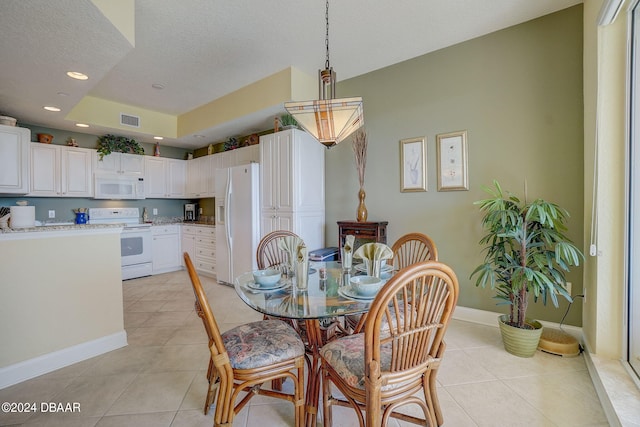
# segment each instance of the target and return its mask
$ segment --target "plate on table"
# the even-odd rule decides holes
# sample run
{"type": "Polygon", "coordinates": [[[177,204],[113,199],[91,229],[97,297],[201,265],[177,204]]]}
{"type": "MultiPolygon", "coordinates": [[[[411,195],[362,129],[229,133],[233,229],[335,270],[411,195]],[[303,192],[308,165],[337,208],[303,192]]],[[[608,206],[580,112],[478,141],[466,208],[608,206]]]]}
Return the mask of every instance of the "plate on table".
{"type": "MultiPolygon", "coordinates": [[[[393,271],[393,266],[391,265],[385,264],[385,265],[381,267],[381,273],[389,273],[393,271]]],[[[367,270],[366,267],[364,263],[361,263],[354,266],[355,269],[360,272],[365,272],[366,274],[367,270]]]]}
{"type": "Polygon", "coordinates": [[[376,295],[374,295],[369,297],[358,294],[350,285],[347,285],[342,287],[338,289],[338,293],[342,296],[349,299],[352,299],[364,301],[370,301],[374,300],[376,295]]]}
{"type": "Polygon", "coordinates": [[[272,291],[281,289],[285,287],[290,283],[281,279],[280,281],[275,283],[274,285],[268,286],[261,285],[253,281],[247,281],[246,286],[252,290],[257,291],[272,291]]]}

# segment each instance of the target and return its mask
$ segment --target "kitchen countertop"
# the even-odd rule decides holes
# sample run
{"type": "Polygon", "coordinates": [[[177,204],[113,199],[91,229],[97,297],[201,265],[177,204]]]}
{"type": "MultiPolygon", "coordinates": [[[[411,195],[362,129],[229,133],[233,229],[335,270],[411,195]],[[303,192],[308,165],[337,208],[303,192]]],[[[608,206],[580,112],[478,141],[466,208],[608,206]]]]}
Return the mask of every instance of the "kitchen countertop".
{"type": "Polygon", "coordinates": [[[210,222],[192,221],[183,221],[182,224],[185,225],[204,226],[211,227],[215,227],[215,224],[210,222]]]}
{"type": "Polygon", "coordinates": [[[95,234],[114,233],[120,233],[125,224],[71,224],[69,225],[54,225],[20,228],[16,229],[6,228],[0,230],[0,241],[5,240],[14,240],[31,239],[69,235],[95,234]]]}

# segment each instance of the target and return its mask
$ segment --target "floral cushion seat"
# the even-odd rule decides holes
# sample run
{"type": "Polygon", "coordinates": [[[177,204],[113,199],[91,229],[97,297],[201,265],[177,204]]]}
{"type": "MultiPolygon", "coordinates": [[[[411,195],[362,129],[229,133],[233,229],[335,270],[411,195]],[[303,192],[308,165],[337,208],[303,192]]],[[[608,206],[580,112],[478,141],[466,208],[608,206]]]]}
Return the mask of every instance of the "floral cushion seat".
{"type": "MultiPolygon", "coordinates": [[[[321,356],[325,359],[344,381],[351,386],[363,389],[364,385],[365,370],[364,363],[364,333],[360,333],[339,338],[323,346],[320,352],[321,356]]],[[[384,345],[381,350],[381,371],[388,371],[390,368],[391,354],[391,345],[384,345]]]]}
{"type": "Polygon", "coordinates": [[[252,369],[266,366],[304,355],[305,350],[304,345],[296,331],[291,327],[282,321],[273,319],[254,322],[236,327],[222,334],[222,338],[229,357],[232,368],[237,369],[252,369]]]}

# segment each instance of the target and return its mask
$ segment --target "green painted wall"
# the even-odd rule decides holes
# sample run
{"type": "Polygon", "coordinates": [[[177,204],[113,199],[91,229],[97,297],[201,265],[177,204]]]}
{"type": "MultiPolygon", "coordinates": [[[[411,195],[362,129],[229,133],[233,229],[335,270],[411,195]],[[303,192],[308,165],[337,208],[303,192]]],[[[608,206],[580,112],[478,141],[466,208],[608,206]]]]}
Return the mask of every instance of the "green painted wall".
{"type": "MultiPolygon", "coordinates": [[[[581,5],[339,83],[338,97],[362,96],[364,100],[365,124],[369,139],[365,186],[369,220],[389,220],[389,243],[408,232],[422,232],[431,236],[438,245],[440,260],[454,267],[461,285],[459,305],[490,311],[505,311],[507,307],[496,307],[492,290],[476,288],[468,276],[482,260],[480,214],[472,202],[486,197],[481,187],[498,179],[504,188],[521,194],[526,179],[530,198],[542,197],[560,204],[572,214],[568,233],[579,247],[583,247],[583,138],[582,9],[581,5]],[[438,133],[467,130],[470,191],[437,192],[435,139],[438,133]],[[400,139],[426,136],[427,146],[428,192],[400,193],[400,139]]],[[[337,220],[355,219],[358,185],[351,146],[349,140],[328,151],[326,159],[327,217],[327,245],[337,245],[337,220]]],[[[562,303],[560,310],[538,304],[530,304],[531,317],[559,323],[568,304],[562,303]]],[[[570,310],[566,323],[581,326],[581,299],[570,310]]],[[[577,268],[569,276],[575,290],[582,290],[582,268],[577,268]]]]}

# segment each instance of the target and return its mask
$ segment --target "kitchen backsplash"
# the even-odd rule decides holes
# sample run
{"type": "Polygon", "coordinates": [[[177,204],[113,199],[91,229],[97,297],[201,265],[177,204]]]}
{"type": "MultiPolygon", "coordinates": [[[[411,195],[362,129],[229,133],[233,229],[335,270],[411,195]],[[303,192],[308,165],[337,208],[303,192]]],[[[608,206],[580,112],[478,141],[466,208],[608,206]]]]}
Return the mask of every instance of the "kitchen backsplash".
{"type": "Polygon", "coordinates": [[[17,201],[22,200],[27,200],[29,205],[35,206],[36,220],[44,222],[51,222],[52,218],[49,218],[49,211],[55,211],[55,222],[74,222],[75,216],[73,209],[82,208],[113,207],[136,207],[140,208],[140,213],[145,206],[151,221],[155,218],[176,217],[183,218],[183,205],[191,200],[179,199],[155,199],[133,200],[101,200],[82,198],[68,198],[14,197],[0,197],[0,206],[15,206],[17,201]],[[157,209],[157,215],[153,215],[153,209],[157,209]]]}

